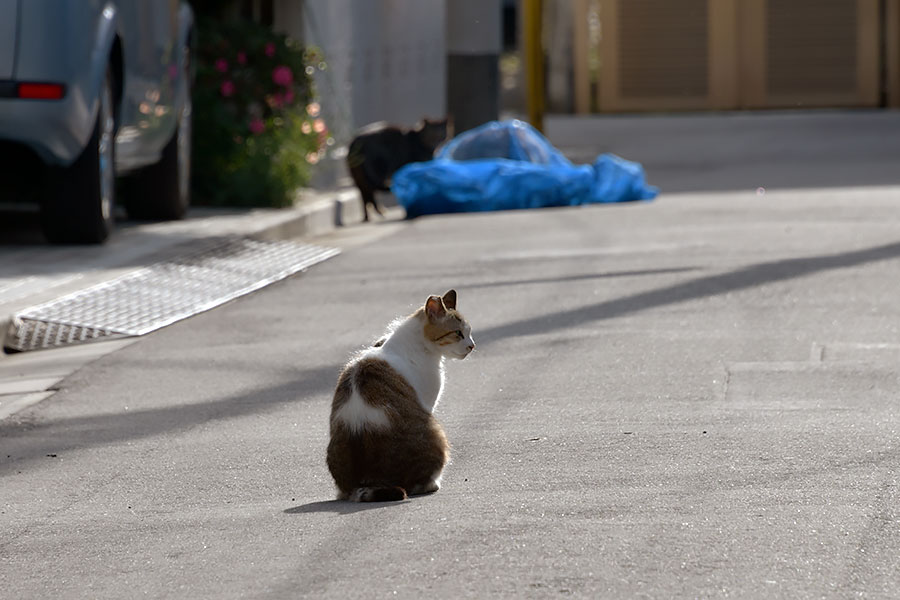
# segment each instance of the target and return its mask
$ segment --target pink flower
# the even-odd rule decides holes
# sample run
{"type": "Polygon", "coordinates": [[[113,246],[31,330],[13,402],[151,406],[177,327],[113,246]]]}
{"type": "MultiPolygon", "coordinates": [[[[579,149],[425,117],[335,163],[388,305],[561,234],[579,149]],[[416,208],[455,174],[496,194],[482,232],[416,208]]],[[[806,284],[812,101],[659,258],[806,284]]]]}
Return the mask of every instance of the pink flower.
{"type": "Polygon", "coordinates": [[[249,126],[251,133],[257,135],[262,133],[265,129],[265,124],[260,118],[255,118],[250,121],[249,126]]]}
{"type": "Polygon", "coordinates": [[[291,85],[293,81],[293,76],[290,68],[283,66],[278,66],[273,69],[272,76],[273,82],[284,87],[287,87],[291,85]]]}
{"type": "Polygon", "coordinates": [[[270,42],[265,45],[264,51],[267,57],[273,57],[275,54],[275,47],[274,43],[270,42]]]}
{"type": "Polygon", "coordinates": [[[229,97],[233,95],[235,91],[235,86],[233,82],[229,80],[222,81],[220,88],[220,92],[223,97],[229,97]]]}
{"type": "Polygon", "coordinates": [[[223,73],[228,70],[228,62],[224,58],[220,58],[215,61],[215,67],[218,71],[223,73]]]}
{"type": "Polygon", "coordinates": [[[289,104],[293,102],[294,98],[294,94],[293,90],[288,89],[285,93],[283,97],[284,103],[289,104]]]}
{"type": "Polygon", "coordinates": [[[237,54],[237,62],[241,65],[245,65],[247,62],[247,56],[245,52],[242,51],[237,54]]]}
{"type": "Polygon", "coordinates": [[[267,102],[271,108],[282,108],[284,104],[284,95],[280,93],[275,94],[267,97],[267,102]]]}

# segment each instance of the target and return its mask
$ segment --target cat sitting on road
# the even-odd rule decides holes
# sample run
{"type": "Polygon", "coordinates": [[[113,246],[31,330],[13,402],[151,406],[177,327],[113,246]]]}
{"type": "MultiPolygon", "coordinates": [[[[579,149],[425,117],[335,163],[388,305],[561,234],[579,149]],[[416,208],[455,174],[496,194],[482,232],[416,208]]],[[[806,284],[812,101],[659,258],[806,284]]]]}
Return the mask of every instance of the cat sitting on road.
{"type": "Polygon", "coordinates": [[[348,150],[347,163],[352,177],[360,192],[363,204],[364,220],[369,221],[368,209],[369,205],[379,215],[384,216],[376,201],[375,191],[390,191],[390,179],[398,169],[409,163],[431,160],[437,147],[449,136],[452,126],[447,118],[439,120],[425,119],[413,129],[406,129],[381,122],[366,126],[351,143],[348,150]]]}
{"type": "Polygon", "coordinates": [[[424,306],[408,317],[393,322],[385,337],[356,356],[340,373],[333,400],[330,419],[330,440],[327,450],[327,464],[338,489],[338,499],[359,502],[404,500],[409,495],[432,493],[439,489],[443,470],[449,459],[449,445],[443,430],[432,414],[440,398],[444,382],[444,357],[464,359],[475,347],[469,324],[456,309],[457,293],[451,289],[444,296],[430,295],[424,306]]]}

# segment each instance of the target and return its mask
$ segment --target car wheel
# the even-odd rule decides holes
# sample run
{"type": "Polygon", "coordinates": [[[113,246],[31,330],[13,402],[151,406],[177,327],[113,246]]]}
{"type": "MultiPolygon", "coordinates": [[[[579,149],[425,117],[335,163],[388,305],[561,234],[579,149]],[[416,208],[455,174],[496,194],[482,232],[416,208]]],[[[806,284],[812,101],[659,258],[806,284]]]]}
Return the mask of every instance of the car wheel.
{"type": "Polygon", "coordinates": [[[114,227],[115,191],[115,116],[113,98],[113,81],[111,72],[107,70],[100,96],[100,106],[92,135],[85,149],[71,166],[51,168],[43,198],[41,209],[42,228],[45,236],[51,243],[100,243],[106,240],[114,227]]]}
{"type": "Polygon", "coordinates": [[[186,92],[176,130],[172,137],[163,150],[161,160],[157,163],[140,171],[132,177],[126,189],[127,197],[125,203],[129,217],[136,219],[155,220],[167,220],[180,219],[184,217],[190,204],[191,139],[192,133],[192,108],[188,74],[185,72],[185,88],[186,92]]]}

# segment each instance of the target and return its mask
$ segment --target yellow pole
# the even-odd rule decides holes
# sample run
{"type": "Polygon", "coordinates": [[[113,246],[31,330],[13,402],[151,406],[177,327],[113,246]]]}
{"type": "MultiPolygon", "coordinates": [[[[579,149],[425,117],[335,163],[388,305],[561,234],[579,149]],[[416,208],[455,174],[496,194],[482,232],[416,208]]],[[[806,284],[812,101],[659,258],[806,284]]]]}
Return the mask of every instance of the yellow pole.
{"type": "Polygon", "coordinates": [[[590,112],[591,105],[590,96],[590,80],[589,57],[590,48],[589,37],[589,0],[575,0],[573,4],[573,52],[574,106],[576,114],[586,114],[590,112]]]}
{"type": "Polygon", "coordinates": [[[526,101],[529,122],[539,131],[543,131],[544,97],[544,55],[542,41],[542,14],[543,0],[523,0],[522,4],[523,16],[523,27],[524,67],[526,83],[526,101]]]}

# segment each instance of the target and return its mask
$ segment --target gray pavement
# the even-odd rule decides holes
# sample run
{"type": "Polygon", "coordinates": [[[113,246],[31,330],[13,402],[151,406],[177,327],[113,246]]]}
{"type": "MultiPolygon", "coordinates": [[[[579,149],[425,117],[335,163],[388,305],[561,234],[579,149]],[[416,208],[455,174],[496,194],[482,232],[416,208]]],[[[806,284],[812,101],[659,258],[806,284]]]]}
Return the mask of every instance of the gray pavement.
{"type": "Polygon", "coordinates": [[[303,274],[130,343],[57,383],[57,394],[0,422],[0,588],[11,598],[120,598],[461,597],[583,597],[892,598],[900,585],[899,438],[900,320],[895,281],[900,249],[899,187],[852,185],[836,187],[769,186],[765,195],[737,182],[740,191],[668,194],[651,203],[437,217],[339,230],[319,239],[345,248],[343,254],[303,274]],[[352,352],[376,338],[388,321],[449,286],[458,289],[460,308],[472,323],[479,350],[469,359],[449,364],[447,390],[437,413],[454,448],[441,492],[402,503],[360,506],[336,502],[324,459],[329,401],[338,370],[352,352]]]}
{"type": "MultiPolygon", "coordinates": [[[[123,222],[108,243],[102,246],[48,246],[40,234],[36,211],[0,211],[0,340],[7,335],[14,315],[30,307],[104,283],[156,263],[190,255],[213,241],[236,236],[260,239],[286,239],[327,235],[342,226],[361,222],[361,206],[355,190],[343,189],[329,192],[308,192],[295,208],[287,210],[246,210],[194,209],[187,220],[167,223],[123,222]]],[[[61,349],[46,356],[42,353],[0,354],[0,420],[52,395],[57,383],[89,362],[130,342],[122,341],[114,343],[92,344],[61,349]]]]}
{"type": "Polygon", "coordinates": [[[551,116],[546,120],[546,135],[575,162],[592,162],[599,152],[612,152],[643,164],[651,181],[668,193],[714,191],[900,185],[900,111],[835,110],[819,111],[678,114],[674,115],[620,115],[581,117],[551,116]]]}
{"type": "Polygon", "coordinates": [[[211,239],[232,236],[247,236],[263,239],[281,239],[322,235],[341,225],[361,222],[361,204],[354,190],[342,189],[327,193],[311,192],[296,208],[283,210],[266,209],[236,210],[197,208],[191,210],[188,218],[182,221],[153,223],[123,222],[108,243],[98,246],[52,246],[45,243],[40,233],[36,211],[0,211],[0,325],[19,309],[117,276],[121,274],[201,247],[211,239]]]}

